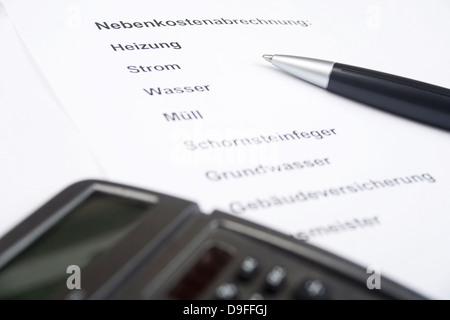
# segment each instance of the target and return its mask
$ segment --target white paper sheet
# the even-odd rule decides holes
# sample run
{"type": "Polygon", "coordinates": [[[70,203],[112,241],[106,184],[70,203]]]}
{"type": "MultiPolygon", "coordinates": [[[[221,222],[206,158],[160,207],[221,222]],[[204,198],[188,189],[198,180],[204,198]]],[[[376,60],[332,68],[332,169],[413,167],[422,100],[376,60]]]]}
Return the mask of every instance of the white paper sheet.
{"type": "Polygon", "coordinates": [[[77,130],[62,108],[58,104],[48,87],[47,83],[30,59],[2,5],[0,5],[0,28],[1,40],[0,61],[0,192],[0,235],[2,235],[62,189],[78,180],[93,178],[106,178],[102,170],[77,130]]]}
{"type": "Polygon", "coordinates": [[[450,221],[450,133],[388,114],[334,95],[282,73],[261,58],[265,53],[296,54],[356,65],[405,76],[447,87],[450,83],[446,70],[450,70],[450,44],[450,23],[446,17],[449,7],[446,1],[343,1],[302,2],[298,1],[163,1],[35,1],[16,0],[3,2],[23,39],[65,110],[84,137],[111,179],[197,201],[205,213],[217,209],[236,214],[312,242],[365,266],[377,265],[384,274],[430,297],[450,299],[450,258],[445,252],[450,235],[447,231],[450,221]]]}

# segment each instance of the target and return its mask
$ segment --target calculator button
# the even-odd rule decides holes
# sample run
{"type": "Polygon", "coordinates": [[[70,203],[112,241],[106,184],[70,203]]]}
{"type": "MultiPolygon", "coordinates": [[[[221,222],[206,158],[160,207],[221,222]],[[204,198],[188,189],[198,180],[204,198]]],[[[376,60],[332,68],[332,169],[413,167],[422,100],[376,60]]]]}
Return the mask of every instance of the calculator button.
{"type": "Polygon", "coordinates": [[[239,267],[238,276],[239,279],[246,281],[250,279],[255,275],[257,271],[259,266],[259,262],[255,258],[248,256],[241,263],[239,267]]]}
{"type": "Polygon", "coordinates": [[[249,298],[249,300],[264,300],[264,296],[260,293],[253,293],[249,298]]]}
{"type": "Polygon", "coordinates": [[[231,283],[225,283],[216,288],[215,294],[216,298],[216,299],[223,300],[229,300],[236,299],[236,298],[238,294],[238,288],[235,284],[231,283]]]}
{"type": "Polygon", "coordinates": [[[282,286],[287,275],[287,272],[285,268],[277,265],[272,268],[269,272],[266,277],[265,283],[265,287],[266,291],[273,293],[274,293],[279,290],[281,286],[282,286]]]}
{"type": "Polygon", "coordinates": [[[303,281],[297,289],[294,296],[298,299],[313,300],[322,300],[329,299],[329,295],[328,290],[324,283],[318,279],[308,279],[303,281]]]}

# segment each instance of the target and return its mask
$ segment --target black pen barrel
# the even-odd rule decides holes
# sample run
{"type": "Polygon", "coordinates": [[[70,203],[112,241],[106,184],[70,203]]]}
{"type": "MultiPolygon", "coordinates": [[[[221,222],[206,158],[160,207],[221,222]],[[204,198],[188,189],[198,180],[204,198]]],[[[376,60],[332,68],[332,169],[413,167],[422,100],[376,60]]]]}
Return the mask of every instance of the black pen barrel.
{"type": "Polygon", "coordinates": [[[343,64],[335,63],[330,76],[327,90],[374,107],[421,122],[439,127],[445,129],[450,130],[450,90],[445,88],[390,74],[343,64]]]}

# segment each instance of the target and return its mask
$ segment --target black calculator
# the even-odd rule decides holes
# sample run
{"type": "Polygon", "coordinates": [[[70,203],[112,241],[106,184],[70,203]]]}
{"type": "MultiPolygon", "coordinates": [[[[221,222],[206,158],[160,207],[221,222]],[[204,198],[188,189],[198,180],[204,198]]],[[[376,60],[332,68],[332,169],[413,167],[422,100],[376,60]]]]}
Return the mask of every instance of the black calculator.
{"type": "Polygon", "coordinates": [[[53,300],[70,299],[197,300],[283,300],[302,299],[306,300],[345,299],[425,299],[421,295],[384,277],[379,278],[381,286],[374,288],[368,285],[370,275],[365,268],[305,242],[233,215],[218,211],[208,214],[202,213],[194,202],[151,191],[106,181],[86,180],[74,184],[62,191],[0,239],[0,299],[48,299],[53,300]]]}

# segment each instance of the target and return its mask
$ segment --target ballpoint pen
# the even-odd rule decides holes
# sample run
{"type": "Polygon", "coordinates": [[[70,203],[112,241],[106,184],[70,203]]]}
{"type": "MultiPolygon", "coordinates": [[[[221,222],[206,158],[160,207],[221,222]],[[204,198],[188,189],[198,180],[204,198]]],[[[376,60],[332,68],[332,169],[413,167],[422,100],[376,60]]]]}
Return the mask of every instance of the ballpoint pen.
{"type": "Polygon", "coordinates": [[[444,129],[450,130],[450,90],[445,88],[414,80],[390,74],[348,65],[317,59],[286,55],[270,55],[266,54],[262,57],[282,70],[299,78],[314,84],[327,90],[346,97],[401,116],[444,129]]]}

